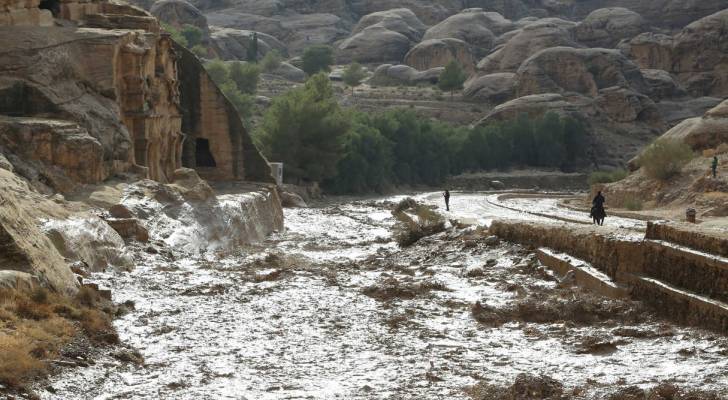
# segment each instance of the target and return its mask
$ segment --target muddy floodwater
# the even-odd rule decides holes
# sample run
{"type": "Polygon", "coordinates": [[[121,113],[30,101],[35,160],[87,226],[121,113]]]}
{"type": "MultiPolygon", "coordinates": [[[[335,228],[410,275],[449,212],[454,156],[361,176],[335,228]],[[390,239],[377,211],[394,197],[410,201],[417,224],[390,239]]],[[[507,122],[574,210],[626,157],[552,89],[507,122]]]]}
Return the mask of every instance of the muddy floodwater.
{"type": "MultiPolygon", "coordinates": [[[[285,209],[286,230],[261,243],[237,249],[221,249],[214,252],[180,250],[174,247],[155,252],[133,249],[136,268],[131,272],[96,273],[91,280],[112,289],[115,302],[134,301],[135,310],[115,321],[122,341],[141,351],[146,363],[139,367],[105,355],[92,366],[74,369],[50,379],[50,389],[41,391],[42,399],[467,399],[466,388],[482,381],[507,387],[519,373],[550,376],[579,398],[602,398],[617,388],[632,385],[648,388],[668,380],[682,387],[720,391],[728,387],[728,338],[713,332],[670,324],[637,302],[608,300],[573,288],[564,288],[523,247],[505,243],[488,243],[472,229],[454,229],[423,239],[408,249],[398,249],[392,238],[391,204],[394,199],[340,202],[306,209],[285,209]]],[[[518,207],[557,213],[553,201],[515,199],[500,206],[493,194],[454,194],[450,216],[471,219],[484,225],[496,218],[542,218],[518,211],[518,207]]],[[[417,199],[434,204],[442,202],[439,193],[417,195],[417,199]]],[[[639,227],[640,221],[611,220],[628,228],[639,227]]]]}

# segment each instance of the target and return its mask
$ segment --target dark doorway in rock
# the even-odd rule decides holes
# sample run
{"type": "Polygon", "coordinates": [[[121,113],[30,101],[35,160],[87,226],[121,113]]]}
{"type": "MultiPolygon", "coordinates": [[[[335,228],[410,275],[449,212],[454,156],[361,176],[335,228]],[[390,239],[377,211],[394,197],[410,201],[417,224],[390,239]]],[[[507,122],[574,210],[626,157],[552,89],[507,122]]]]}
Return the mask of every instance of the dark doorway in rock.
{"type": "Polygon", "coordinates": [[[197,138],[195,144],[195,158],[197,167],[216,167],[216,163],[212,154],[210,150],[209,139],[197,138]]]}
{"type": "Polygon", "coordinates": [[[60,5],[60,0],[41,0],[40,5],[39,3],[39,8],[42,9],[50,10],[52,14],[55,18],[59,16],[61,10],[60,5]]]}

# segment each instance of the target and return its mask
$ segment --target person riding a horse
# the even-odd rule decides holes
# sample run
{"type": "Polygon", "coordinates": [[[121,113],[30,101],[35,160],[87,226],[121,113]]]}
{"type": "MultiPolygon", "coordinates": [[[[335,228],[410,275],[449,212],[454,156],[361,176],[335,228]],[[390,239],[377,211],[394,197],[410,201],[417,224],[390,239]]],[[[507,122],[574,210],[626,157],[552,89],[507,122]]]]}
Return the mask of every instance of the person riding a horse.
{"type": "Polygon", "coordinates": [[[604,207],[605,199],[600,190],[592,201],[592,206],[590,215],[592,218],[594,223],[598,225],[603,225],[604,220],[606,216],[606,213],[604,207]]]}

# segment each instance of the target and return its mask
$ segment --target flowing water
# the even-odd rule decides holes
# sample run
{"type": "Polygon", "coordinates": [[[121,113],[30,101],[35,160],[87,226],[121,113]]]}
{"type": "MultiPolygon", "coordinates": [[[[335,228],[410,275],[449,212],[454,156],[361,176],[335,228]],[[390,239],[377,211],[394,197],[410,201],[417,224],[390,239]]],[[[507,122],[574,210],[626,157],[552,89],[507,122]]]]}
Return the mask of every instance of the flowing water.
{"type": "MultiPolygon", "coordinates": [[[[620,385],[652,386],[667,379],[684,386],[711,389],[728,388],[728,339],[706,331],[677,327],[638,309],[632,319],[613,318],[591,322],[569,321],[530,322],[517,318],[490,325],[475,321],[471,308],[476,302],[492,308],[507,307],[530,297],[554,294],[558,284],[540,268],[534,268],[530,252],[511,244],[486,245],[470,230],[452,230],[423,240],[403,251],[392,242],[390,204],[383,201],[351,201],[312,208],[285,210],[286,230],[256,245],[193,252],[180,243],[166,251],[148,252],[141,247],[134,249],[134,271],[96,273],[92,280],[113,290],[115,302],[134,301],[136,310],[115,321],[122,340],[140,350],[146,361],[141,367],[104,356],[90,367],[73,369],[51,379],[52,390],[41,390],[42,399],[452,399],[468,398],[463,389],[482,380],[507,386],[518,373],[546,374],[562,382],[566,388],[583,388],[582,393],[597,397],[620,385]],[[584,343],[604,342],[599,351],[584,350],[584,343]]],[[[451,215],[487,224],[494,218],[543,218],[498,206],[490,194],[453,195],[451,215]]],[[[425,202],[440,203],[439,193],[418,195],[425,202]]],[[[626,311],[640,307],[631,303],[619,306],[626,311]]],[[[565,303],[583,294],[568,292],[565,303]]],[[[549,207],[549,202],[533,202],[535,208],[549,207]]]]}

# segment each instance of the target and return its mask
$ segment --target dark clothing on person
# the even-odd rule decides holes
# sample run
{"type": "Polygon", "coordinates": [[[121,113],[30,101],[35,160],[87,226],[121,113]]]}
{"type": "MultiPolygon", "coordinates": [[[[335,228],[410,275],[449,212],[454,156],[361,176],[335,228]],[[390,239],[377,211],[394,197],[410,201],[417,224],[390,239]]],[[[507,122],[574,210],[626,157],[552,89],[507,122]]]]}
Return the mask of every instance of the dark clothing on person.
{"type": "Polygon", "coordinates": [[[592,205],[599,208],[603,208],[605,201],[605,200],[604,196],[600,193],[593,199],[592,205]]]}
{"type": "Polygon", "coordinates": [[[448,190],[446,190],[443,195],[445,200],[446,206],[446,210],[449,211],[449,206],[450,194],[448,190]]]}
{"type": "Polygon", "coordinates": [[[715,179],[717,176],[717,172],[718,160],[717,156],[714,156],[711,166],[713,178],[715,179]]]}

